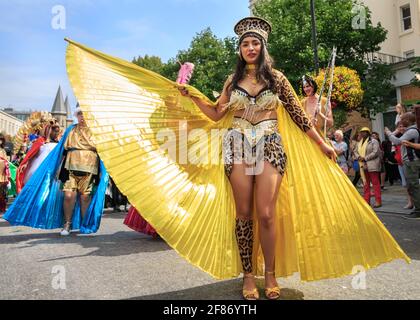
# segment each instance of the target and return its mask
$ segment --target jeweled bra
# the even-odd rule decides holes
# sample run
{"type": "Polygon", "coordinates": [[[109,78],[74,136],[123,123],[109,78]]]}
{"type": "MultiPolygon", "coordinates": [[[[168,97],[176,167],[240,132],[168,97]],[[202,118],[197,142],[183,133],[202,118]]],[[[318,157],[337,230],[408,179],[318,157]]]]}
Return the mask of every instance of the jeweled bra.
{"type": "Polygon", "coordinates": [[[250,95],[245,89],[237,85],[235,85],[232,90],[229,102],[227,107],[232,111],[246,110],[242,116],[243,120],[251,116],[252,117],[255,112],[267,110],[276,110],[276,108],[282,104],[278,96],[269,89],[265,87],[255,96],[250,95]]]}

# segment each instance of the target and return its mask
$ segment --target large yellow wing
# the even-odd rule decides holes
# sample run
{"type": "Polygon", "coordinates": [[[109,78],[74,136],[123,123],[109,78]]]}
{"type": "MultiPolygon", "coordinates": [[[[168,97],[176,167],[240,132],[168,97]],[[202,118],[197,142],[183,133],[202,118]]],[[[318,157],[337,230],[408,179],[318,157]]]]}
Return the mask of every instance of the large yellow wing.
{"type": "MultiPolygon", "coordinates": [[[[67,51],[67,68],[70,80],[87,122],[92,131],[99,154],[112,178],[129,200],[155,228],[165,241],[190,262],[217,278],[231,278],[242,272],[234,233],[235,211],[232,193],[221,160],[221,139],[223,132],[231,123],[232,113],[216,124],[208,120],[190,100],[180,95],[174,82],[123,60],[109,56],[70,41],[67,51]],[[173,151],[168,139],[177,140],[173,151]],[[196,151],[200,148],[208,151],[198,155],[196,151]]],[[[277,208],[276,275],[286,276],[299,271],[303,280],[312,280],[343,276],[351,273],[354,266],[360,265],[367,268],[398,258],[409,260],[369,206],[364,201],[338,166],[326,158],[315,144],[296,126],[283,108],[278,108],[279,127],[288,156],[288,168],[281,187],[277,208]]],[[[260,245],[257,238],[254,245],[254,261],[258,266],[256,273],[263,274],[263,261],[260,245]]],[[[188,88],[195,95],[206,98],[192,86],[188,88]]]]}

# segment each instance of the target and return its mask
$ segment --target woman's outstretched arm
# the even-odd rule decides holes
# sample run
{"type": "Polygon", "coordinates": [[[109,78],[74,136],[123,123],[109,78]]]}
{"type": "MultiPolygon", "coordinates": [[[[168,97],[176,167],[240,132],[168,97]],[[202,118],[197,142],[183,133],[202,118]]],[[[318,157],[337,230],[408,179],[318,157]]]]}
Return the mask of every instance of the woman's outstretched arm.
{"type": "Polygon", "coordinates": [[[226,81],[221,95],[217,101],[215,106],[204,100],[200,98],[194,96],[190,96],[188,91],[186,87],[179,88],[181,95],[190,97],[191,99],[200,109],[207,117],[216,122],[223,118],[227,111],[226,105],[229,101],[228,88],[231,82],[230,76],[226,81]]]}

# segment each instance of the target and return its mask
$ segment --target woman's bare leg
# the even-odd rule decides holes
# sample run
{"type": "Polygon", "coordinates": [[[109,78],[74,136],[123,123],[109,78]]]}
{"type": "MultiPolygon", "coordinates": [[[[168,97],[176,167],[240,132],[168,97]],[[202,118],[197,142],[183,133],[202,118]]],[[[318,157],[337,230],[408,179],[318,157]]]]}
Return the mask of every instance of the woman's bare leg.
{"type": "MultiPolygon", "coordinates": [[[[236,207],[236,216],[237,220],[236,224],[237,232],[237,241],[238,239],[238,226],[241,227],[241,224],[252,224],[253,193],[254,181],[253,182],[254,176],[250,175],[246,175],[245,171],[246,165],[244,164],[234,164],[232,172],[230,176],[230,180],[236,207]]],[[[243,289],[250,291],[256,288],[255,278],[248,275],[252,272],[250,272],[246,266],[249,262],[249,260],[240,250],[242,263],[244,267],[244,282],[243,289]]],[[[241,245],[238,240],[238,244],[239,250],[241,245]]]]}
{"type": "MultiPolygon", "coordinates": [[[[276,217],[276,203],[282,179],[282,177],[276,169],[268,162],[264,162],[264,169],[262,173],[256,176],[256,204],[259,227],[260,240],[265,262],[265,270],[268,272],[274,272],[275,268],[275,255],[276,231],[275,219],[276,217]]],[[[272,288],[278,286],[274,273],[269,274],[265,273],[266,288],[272,288]]]]}

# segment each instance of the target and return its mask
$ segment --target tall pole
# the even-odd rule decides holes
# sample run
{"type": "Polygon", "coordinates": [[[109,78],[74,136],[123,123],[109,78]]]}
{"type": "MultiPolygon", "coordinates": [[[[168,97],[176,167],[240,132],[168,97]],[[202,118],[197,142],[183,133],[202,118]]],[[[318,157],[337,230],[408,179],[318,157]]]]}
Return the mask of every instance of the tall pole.
{"type": "Polygon", "coordinates": [[[317,76],[319,73],[319,63],[318,54],[317,35],[316,28],[315,9],[315,5],[314,1],[316,0],[310,0],[310,5],[312,21],[312,39],[314,55],[314,57],[315,71],[317,76]]]}

